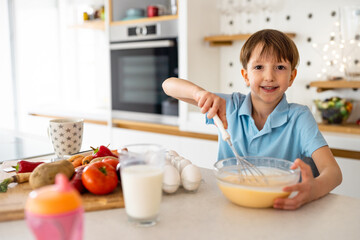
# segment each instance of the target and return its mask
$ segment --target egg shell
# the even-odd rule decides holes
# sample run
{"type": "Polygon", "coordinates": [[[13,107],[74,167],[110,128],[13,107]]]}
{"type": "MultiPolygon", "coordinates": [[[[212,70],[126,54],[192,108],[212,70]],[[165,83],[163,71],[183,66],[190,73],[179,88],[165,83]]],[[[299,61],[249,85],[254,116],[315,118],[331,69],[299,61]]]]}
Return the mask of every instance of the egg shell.
{"type": "Polygon", "coordinates": [[[172,157],[179,156],[179,155],[176,151],[172,150],[168,150],[170,151],[167,151],[165,157],[167,158],[165,159],[171,161],[172,157]]]}
{"type": "Polygon", "coordinates": [[[164,192],[168,193],[172,193],[176,192],[179,187],[180,183],[180,175],[176,168],[174,166],[170,165],[165,165],[164,167],[163,180],[163,184],[162,188],[164,192]]]}
{"type": "Polygon", "coordinates": [[[171,160],[165,159],[165,164],[163,165],[172,165],[171,160]]]}
{"type": "Polygon", "coordinates": [[[184,158],[182,159],[178,162],[177,166],[176,166],[179,172],[180,174],[184,168],[185,167],[190,164],[192,164],[190,160],[184,158]]]}
{"type": "Polygon", "coordinates": [[[199,168],[193,164],[188,164],[190,165],[185,166],[181,173],[182,186],[187,190],[190,191],[196,191],[200,185],[202,177],[201,178],[201,174],[199,168]]]}
{"type": "Polygon", "coordinates": [[[174,167],[178,169],[178,165],[183,158],[182,156],[176,156],[172,157],[172,158],[171,162],[174,167]]]}

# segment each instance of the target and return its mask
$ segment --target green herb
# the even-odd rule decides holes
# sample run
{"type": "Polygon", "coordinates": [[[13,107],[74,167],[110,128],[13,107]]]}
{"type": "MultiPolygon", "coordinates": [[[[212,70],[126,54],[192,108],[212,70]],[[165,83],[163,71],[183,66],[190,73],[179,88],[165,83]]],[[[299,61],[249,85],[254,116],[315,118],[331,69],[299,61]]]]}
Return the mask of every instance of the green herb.
{"type": "Polygon", "coordinates": [[[0,192],[6,192],[8,188],[8,186],[11,182],[11,178],[8,178],[4,180],[2,181],[4,182],[0,183],[0,192]]]}

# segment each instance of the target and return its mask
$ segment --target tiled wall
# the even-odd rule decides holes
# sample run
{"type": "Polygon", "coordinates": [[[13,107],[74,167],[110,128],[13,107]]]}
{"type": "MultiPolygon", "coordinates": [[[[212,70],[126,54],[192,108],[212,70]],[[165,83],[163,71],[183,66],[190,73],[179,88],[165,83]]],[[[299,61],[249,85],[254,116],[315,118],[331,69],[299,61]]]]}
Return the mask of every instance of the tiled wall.
{"type": "MultiPolygon", "coordinates": [[[[311,81],[326,80],[326,74],[322,72],[324,68],[329,72],[332,68],[326,65],[322,48],[325,44],[329,44],[333,32],[336,43],[339,38],[339,28],[336,24],[339,20],[340,11],[339,10],[341,6],[352,5],[360,5],[359,0],[305,0],[301,1],[293,0],[246,0],[247,4],[252,1],[256,7],[249,12],[244,11],[222,15],[221,20],[221,32],[234,34],[244,32],[252,33],[262,28],[274,28],[286,32],[292,32],[297,34],[294,40],[300,53],[300,63],[298,67],[298,74],[293,86],[287,90],[287,95],[288,101],[307,105],[312,108],[312,99],[323,99],[332,96],[338,96],[360,100],[360,90],[347,89],[317,93],[316,89],[307,87],[311,81]],[[261,3],[270,3],[271,8],[268,10],[261,9],[261,3]],[[269,15],[270,21],[265,21],[269,15]],[[315,43],[318,47],[314,48],[315,43]]],[[[230,92],[239,91],[245,93],[250,91],[245,85],[240,72],[241,66],[239,59],[240,49],[245,41],[237,41],[230,47],[221,47],[221,92],[230,92]]],[[[355,104],[355,109],[349,121],[353,121],[360,118],[360,104],[355,104]]],[[[337,70],[329,75],[344,77],[344,73],[337,70]]],[[[360,41],[358,41],[355,55],[360,59],[360,41]]],[[[340,52],[339,47],[331,49],[340,52]]]]}

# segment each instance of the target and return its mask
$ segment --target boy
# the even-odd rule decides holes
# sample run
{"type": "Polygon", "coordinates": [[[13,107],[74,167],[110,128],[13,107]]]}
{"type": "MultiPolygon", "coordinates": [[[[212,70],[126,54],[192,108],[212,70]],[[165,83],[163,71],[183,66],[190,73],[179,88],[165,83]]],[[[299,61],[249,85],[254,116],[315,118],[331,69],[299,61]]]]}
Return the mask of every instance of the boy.
{"type": "MultiPolygon", "coordinates": [[[[300,167],[302,179],[303,181],[292,186],[287,186],[282,190],[287,192],[298,191],[297,195],[290,199],[275,199],[273,207],[281,209],[296,209],[309,202],[324,196],[341,183],[342,179],[341,171],[318,127],[310,111],[307,107],[297,104],[289,104],[286,100],[285,92],[292,84],[296,76],[299,57],[297,48],[293,41],[283,33],[276,30],[266,29],[253,34],[245,43],[241,50],[240,59],[243,67],[241,73],[245,80],[246,85],[250,87],[251,91],[247,96],[240,93],[226,94],[214,94],[188,81],[176,78],[170,78],[163,82],[163,90],[169,95],[186,102],[199,106],[202,113],[207,113],[207,123],[213,123],[212,119],[216,113],[224,124],[225,128],[229,125],[228,130],[234,145],[240,156],[263,156],[280,158],[294,161],[293,169],[300,167]],[[310,166],[300,159],[313,158],[320,175],[314,179],[310,166]]],[[[219,140],[219,160],[234,156],[231,150],[224,141],[219,140]]]]}

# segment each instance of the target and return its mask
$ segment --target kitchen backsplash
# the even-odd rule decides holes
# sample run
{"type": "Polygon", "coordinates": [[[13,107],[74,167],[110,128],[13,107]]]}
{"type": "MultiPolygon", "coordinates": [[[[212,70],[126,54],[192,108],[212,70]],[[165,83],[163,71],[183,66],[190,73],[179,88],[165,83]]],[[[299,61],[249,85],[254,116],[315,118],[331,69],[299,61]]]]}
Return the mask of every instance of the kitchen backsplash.
{"type": "MultiPolygon", "coordinates": [[[[360,5],[358,0],[322,0],[318,1],[306,0],[300,2],[296,0],[282,0],[260,1],[245,1],[249,5],[258,6],[254,9],[245,7],[245,10],[235,12],[235,14],[227,12],[222,15],[221,20],[221,32],[226,34],[251,33],[263,28],[274,28],[287,32],[296,33],[294,40],[300,53],[300,63],[298,67],[298,74],[293,86],[287,90],[287,97],[290,102],[295,102],[307,105],[313,109],[313,99],[324,99],[332,96],[336,96],[350,98],[356,100],[354,106],[353,114],[349,121],[353,121],[360,117],[360,104],[356,101],[360,100],[359,90],[347,89],[318,93],[315,88],[309,88],[309,83],[315,81],[326,80],[327,74],[337,77],[344,77],[344,73],[337,71],[332,71],[323,59],[325,55],[321,49],[333,39],[337,42],[339,35],[339,11],[341,6],[352,5],[360,5]]],[[[245,93],[249,92],[242,78],[240,71],[242,67],[239,60],[240,50],[245,41],[234,41],[233,46],[221,47],[221,80],[222,92],[228,92],[239,91],[245,93]]],[[[220,12],[225,9],[218,6],[220,12]]]]}

